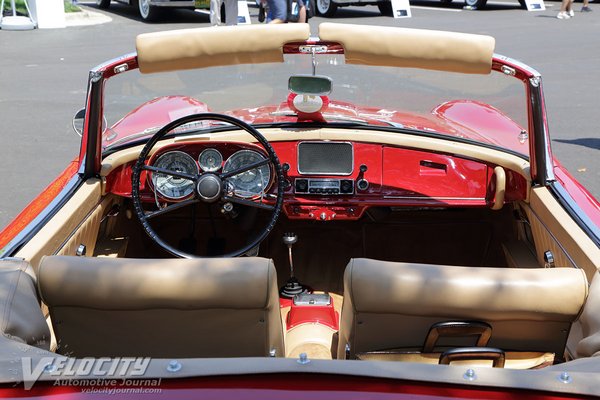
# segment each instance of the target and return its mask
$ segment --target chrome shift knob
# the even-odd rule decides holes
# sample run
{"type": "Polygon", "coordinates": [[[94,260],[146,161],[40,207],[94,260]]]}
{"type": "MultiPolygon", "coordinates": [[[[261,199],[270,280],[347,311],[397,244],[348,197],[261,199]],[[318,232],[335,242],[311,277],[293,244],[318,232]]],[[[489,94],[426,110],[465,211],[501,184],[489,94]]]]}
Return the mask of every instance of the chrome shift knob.
{"type": "Polygon", "coordinates": [[[298,237],[295,233],[291,232],[285,232],[283,236],[283,243],[288,246],[292,246],[293,245],[297,242],[298,238],[298,237]]]}

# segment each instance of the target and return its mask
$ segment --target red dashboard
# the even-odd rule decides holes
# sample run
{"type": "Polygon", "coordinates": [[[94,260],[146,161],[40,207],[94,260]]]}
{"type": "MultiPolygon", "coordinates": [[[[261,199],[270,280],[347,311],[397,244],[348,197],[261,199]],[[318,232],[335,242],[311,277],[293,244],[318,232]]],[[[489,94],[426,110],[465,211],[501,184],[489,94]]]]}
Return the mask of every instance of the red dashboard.
{"type": "MultiPolygon", "coordinates": [[[[292,141],[271,143],[283,167],[286,184],[283,210],[290,219],[344,220],[360,218],[369,206],[423,207],[486,207],[493,203],[495,192],[494,165],[451,155],[370,143],[352,142],[320,142],[292,141]]],[[[216,149],[222,156],[216,168],[226,168],[230,158],[238,152],[252,150],[266,156],[265,152],[260,146],[246,143],[216,142],[179,143],[164,147],[151,158],[150,165],[163,154],[173,151],[186,153],[197,161],[205,149],[216,149]]],[[[112,172],[107,178],[108,191],[114,194],[127,197],[131,196],[131,170],[133,163],[128,163],[112,172]]],[[[506,170],[506,201],[525,199],[527,186],[524,177],[512,171],[506,170]]],[[[140,190],[143,201],[154,202],[156,198],[151,180],[143,175],[140,190]]],[[[271,183],[267,189],[267,195],[255,201],[269,202],[277,187],[271,183]]],[[[197,171],[203,172],[200,166],[197,171]]]]}

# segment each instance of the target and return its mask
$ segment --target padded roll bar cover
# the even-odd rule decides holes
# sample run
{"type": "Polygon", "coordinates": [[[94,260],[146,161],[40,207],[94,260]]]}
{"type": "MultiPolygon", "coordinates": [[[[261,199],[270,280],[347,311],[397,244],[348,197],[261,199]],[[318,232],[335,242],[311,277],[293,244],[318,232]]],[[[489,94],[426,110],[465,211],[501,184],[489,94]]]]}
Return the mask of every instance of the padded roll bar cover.
{"type": "Polygon", "coordinates": [[[352,259],[346,269],[344,279],[345,289],[349,291],[354,312],[399,314],[436,317],[442,315],[455,318],[488,321],[516,320],[572,322],[577,318],[586,300],[588,288],[584,270],[572,268],[554,268],[522,269],[479,267],[466,267],[389,262],[366,259],[352,259]]]}
{"type": "Polygon", "coordinates": [[[198,28],[141,34],[136,38],[136,45],[139,69],[143,73],[149,73],[240,64],[279,62],[283,61],[283,45],[289,42],[308,40],[310,33],[309,24],[284,24],[276,25],[256,25],[198,28]]]}
{"type": "Polygon", "coordinates": [[[50,347],[50,332],[41,309],[37,294],[33,269],[28,262],[17,260],[0,260],[0,334],[5,338],[32,345],[48,351],[50,347]]]}
{"type": "Polygon", "coordinates": [[[346,63],[379,66],[386,66],[416,68],[472,74],[490,74],[495,44],[495,39],[490,36],[418,29],[372,26],[331,23],[323,23],[319,25],[320,40],[340,43],[344,47],[346,63]]]}
{"type": "Polygon", "coordinates": [[[47,256],[41,260],[38,275],[38,282],[41,294],[45,303],[52,306],[71,306],[118,310],[141,310],[158,308],[177,309],[201,309],[218,308],[241,309],[278,309],[277,295],[267,296],[272,292],[277,293],[276,273],[272,260],[259,257],[190,259],[126,259],[62,256],[47,256]]]}

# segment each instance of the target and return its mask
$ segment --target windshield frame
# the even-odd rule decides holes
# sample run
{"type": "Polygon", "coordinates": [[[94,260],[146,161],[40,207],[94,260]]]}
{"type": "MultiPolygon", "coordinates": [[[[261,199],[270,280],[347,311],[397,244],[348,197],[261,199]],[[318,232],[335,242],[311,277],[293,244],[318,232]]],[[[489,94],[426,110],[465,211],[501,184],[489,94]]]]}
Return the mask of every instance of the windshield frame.
{"type": "MultiPolygon", "coordinates": [[[[551,150],[543,95],[541,75],[534,69],[520,62],[498,54],[494,54],[492,60],[492,70],[516,78],[523,82],[526,90],[528,130],[529,134],[529,148],[532,182],[541,185],[547,185],[555,180],[553,170],[553,159],[551,150]]],[[[107,81],[113,76],[139,68],[137,53],[131,53],[101,64],[90,71],[89,75],[84,126],[79,159],[80,174],[85,178],[99,175],[101,166],[102,152],[102,116],[104,112],[104,92],[107,81]]],[[[295,42],[285,45],[281,52],[285,54],[300,54],[304,52],[305,46],[323,46],[326,50],[330,45],[332,54],[339,54],[343,53],[343,47],[329,42],[322,42],[315,38],[302,42],[295,42]]],[[[444,140],[457,141],[451,137],[443,137],[444,140]]],[[[141,143],[136,139],[131,145],[141,143]]],[[[471,144],[482,145],[478,141],[471,144]]],[[[421,134],[416,131],[410,134],[421,134]]]]}

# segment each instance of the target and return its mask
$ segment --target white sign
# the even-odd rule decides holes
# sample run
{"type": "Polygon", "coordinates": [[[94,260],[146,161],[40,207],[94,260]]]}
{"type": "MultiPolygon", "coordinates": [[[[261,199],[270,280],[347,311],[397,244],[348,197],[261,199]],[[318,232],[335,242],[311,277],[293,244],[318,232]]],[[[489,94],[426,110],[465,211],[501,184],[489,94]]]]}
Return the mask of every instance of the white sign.
{"type": "Polygon", "coordinates": [[[238,1],[238,24],[251,24],[250,16],[248,6],[246,0],[242,0],[244,1],[238,1]]]}
{"type": "Polygon", "coordinates": [[[411,17],[411,13],[409,0],[391,0],[393,15],[394,18],[409,18],[411,17]]]}
{"type": "Polygon", "coordinates": [[[543,0],[525,0],[526,6],[528,11],[542,11],[546,9],[543,0]]]}
{"type": "Polygon", "coordinates": [[[28,3],[32,13],[32,17],[37,21],[38,28],[42,29],[49,28],[65,28],[66,26],[64,7],[64,0],[29,0],[28,3]]]}

